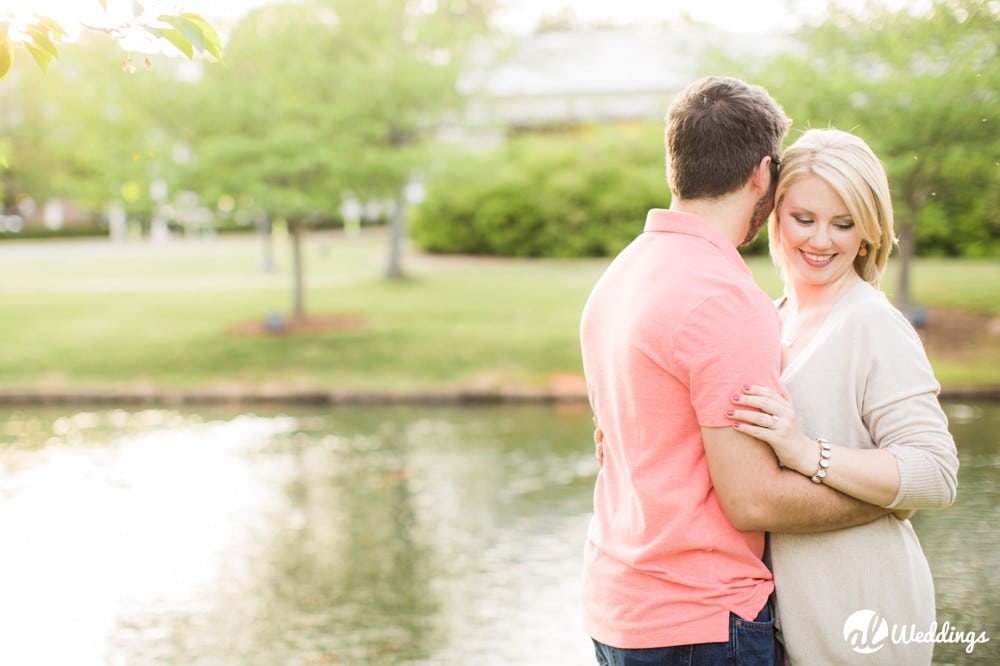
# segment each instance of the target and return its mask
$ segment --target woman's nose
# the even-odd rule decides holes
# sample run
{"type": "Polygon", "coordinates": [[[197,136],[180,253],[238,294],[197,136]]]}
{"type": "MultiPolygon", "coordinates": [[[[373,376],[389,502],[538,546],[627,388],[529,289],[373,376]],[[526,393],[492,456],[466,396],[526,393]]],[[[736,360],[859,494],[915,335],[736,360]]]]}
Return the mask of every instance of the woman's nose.
{"type": "Polygon", "coordinates": [[[829,231],[826,225],[820,224],[814,225],[814,233],[811,239],[811,242],[815,247],[824,249],[829,247],[831,243],[831,239],[829,231]]]}

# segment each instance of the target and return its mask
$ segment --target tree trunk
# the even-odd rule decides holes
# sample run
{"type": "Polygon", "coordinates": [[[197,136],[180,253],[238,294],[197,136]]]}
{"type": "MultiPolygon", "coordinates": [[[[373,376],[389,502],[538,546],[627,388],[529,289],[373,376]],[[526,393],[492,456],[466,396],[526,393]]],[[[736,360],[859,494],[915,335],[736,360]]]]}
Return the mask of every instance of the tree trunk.
{"type": "Polygon", "coordinates": [[[406,205],[405,189],[400,189],[394,200],[394,205],[389,224],[389,244],[388,261],[386,273],[386,278],[390,280],[398,280],[404,277],[402,266],[402,247],[405,240],[406,205]]]}
{"type": "Polygon", "coordinates": [[[914,232],[912,219],[913,215],[912,210],[902,224],[900,230],[900,270],[895,297],[895,303],[900,312],[910,320],[912,316],[911,287],[911,269],[914,250],[914,232]]]}
{"type": "Polygon", "coordinates": [[[267,273],[271,273],[275,271],[275,263],[273,251],[273,242],[272,225],[270,219],[262,215],[256,222],[262,245],[261,271],[267,273]]]}
{"type": "Polygon", "coordinates": [[[292,243],[294,283],[293,284],[293,301],[292,316],[297,319],[304,317],[304,282],[303,277],[304,273],[302,243],[303,230],[300,222],[289,222],[289,232],[292,243]]]}

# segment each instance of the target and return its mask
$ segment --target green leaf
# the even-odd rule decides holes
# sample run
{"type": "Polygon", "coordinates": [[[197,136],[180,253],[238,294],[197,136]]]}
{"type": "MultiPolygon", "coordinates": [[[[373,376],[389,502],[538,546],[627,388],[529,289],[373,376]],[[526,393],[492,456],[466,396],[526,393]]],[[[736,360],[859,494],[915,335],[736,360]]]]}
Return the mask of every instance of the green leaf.
{"type": "Polygon", "coordinates": [[[49,53],[54,58],[58,58],[59,54],[57,47],[51,40],[47,31],[37,26],[29,26],[27,29],[28,34],[36,47],[49,53]]]}
{"type": "Polygon", "coordinates": [[[200,52],[205,50],[205,40],[202,31],[198,25],[192,21],[182,16],[166,15],[160,15],[159,20],[167,23],[177,29],[185,39],[193,48],[195,52],[200,52]]]}
{"type": "Polygon", "coordinates": [[[50,18],[36,13],[34,16],[38,20],[39,24],[55,37],[60,39],[66,37],[67,33],[61,24],[50,18]]]}
{"type": "Polygon", "coordinates": [[[162,38],[167,40],[176,48],[189,58],[193,58],[194,52],[191,44],[179,31],[172,29],[163,29],[147,26],[146,30],[158,38],[162,38]]]}
{"type": "Polygon", "coordinates": [[[29,43],[25,43],[26,47],[43,71],[47,71],[47,67],[53,59],[53,56],[47,51],[40,49],[29,43]]]}
{"type": "Polygon", "coordinates": [[[215,29],[204,18],[197,14],[191,13],[185,13],[180,16],[185,18],[198,27],[202,34],[204,39],[204,50],[206,51],[218,60],[222,58],[222,47],[221,40],[215,29]]]}
{"type": "Polygon", "coordinates": [[[9,72],[13,63],[13,46],[9,40],[4,37],[0,42],[0,79],[4,78],[9,72]]]}

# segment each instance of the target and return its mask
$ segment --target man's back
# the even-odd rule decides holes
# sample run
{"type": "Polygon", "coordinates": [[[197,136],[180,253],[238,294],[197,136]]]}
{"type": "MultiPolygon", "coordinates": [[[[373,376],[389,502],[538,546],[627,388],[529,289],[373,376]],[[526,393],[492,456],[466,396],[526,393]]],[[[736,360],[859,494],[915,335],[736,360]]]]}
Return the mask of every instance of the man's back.
{"type": "Polygon", "coordinates": [[[728,641],[729,611],[753,618],[772,590],[769,571],[762,565],[763,534],[737,532],[725,517],[714,494],[701,440],[700,427],[724,427],[730,396],[748,382],[777,384],[780,357],[777,318],[769,300],[753,283],[748,269],[729,240],[700,217],[659,209],[648,214],[646,231],[618,256],[596,286],[583,312],[581,341],[591,403],[604,437],[604,466],[595,486],[595,512],[587,543],[584,601],[587,630],[599,642],[626,648],[637,648],[728,641]]]}

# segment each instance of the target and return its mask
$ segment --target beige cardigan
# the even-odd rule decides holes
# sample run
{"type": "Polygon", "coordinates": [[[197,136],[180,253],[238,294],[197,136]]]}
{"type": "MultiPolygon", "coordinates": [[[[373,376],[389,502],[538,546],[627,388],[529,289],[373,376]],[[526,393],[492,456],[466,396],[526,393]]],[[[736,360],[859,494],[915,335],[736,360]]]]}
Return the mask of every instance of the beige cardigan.
{"type": "MultiPolygon", "coordinates": [[[[843,446],[887,448],[897,456],[901,487],[890,507],[919,509],[948,507],[956,498],[958,460],[955,445],[937,397],[939,388],[917,333],[880,291],[862,282],[842,297],[813,339],[784,371],[781,379],[791,394],[803,433],[843,446]]],[[[934,589],[931,573],[911,523],[888,516],[859,527],[816,534],[770,534],[769,541],[781,636],[794,666],[817,664],[931,664],[933,644],[905,641],[899,630],[929,632],[935,619],[934,589]]]]}

